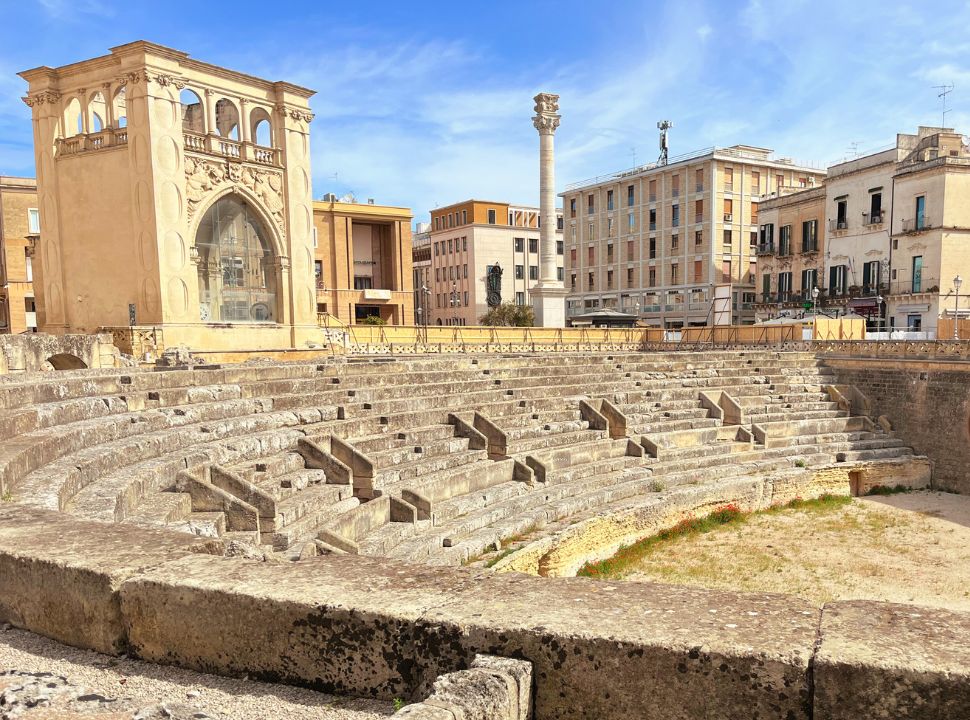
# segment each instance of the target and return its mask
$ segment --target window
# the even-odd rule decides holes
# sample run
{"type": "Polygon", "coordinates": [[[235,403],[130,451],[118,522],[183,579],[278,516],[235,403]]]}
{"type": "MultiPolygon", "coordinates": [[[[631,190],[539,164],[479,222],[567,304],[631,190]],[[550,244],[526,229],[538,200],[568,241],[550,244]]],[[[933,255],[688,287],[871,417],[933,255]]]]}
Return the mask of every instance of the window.
{"type": "Polygon", "coordinates": [[[703,199],[699,199],[695,201],[694,215],[694,219],[696,223],[703,222],[703,199]]]}
{"type": "Polygon", "coordinates": [[[435,269],[435,281],[439,283],[440,279],[439,272],[441,268],[437,267],[435,269]]]}
{"type": "Polygon", "coordinates": [[[434,246],[434,252],[435,256],[439,256],[439,243],[435,241],[434,246]]]}
{"type": "Polygon", "coordinates": [[[704,173],[703,169],[696,169],[695,172],[695,192],[702,192],[704,187],[704,173]]]}
{"type": "Polygon", "coordinates": [[[515,293],[515,302],[517,306],[523,306],[525,303],[525,296],[524,292],[519,291],[515,293]]]}
{"type": "Polygon", "coordinates": [[[514,271],[515,275],[515,279],[524,279],[524,265],[516,264],[514,271]]]}
{"type": "Polygon", "coordinates": [[[467,280],[468,274],[468,265],[464,263],[463,268],[463,278],[467,280]]]}
{"type": "Polygon", "coordinates": [[[812,289],[818,286],[817,270],[815,269],[806,269],[802,271],[801,282],[802,295],[805,300],[813,300],[812,289]]]}
{"type": "Polygon", "coordinates": [[[613,262],[614,258],[614,247],[612,243],[607,244],[607,262],[609,263],[613,262]]]}
{"type": "Polygon", "coordinates": [[[694,260],[694,273],[693,282],[701,282],[703,279],[703,260],[694,260]]]}
{"type": "Polygon", "coordinates": [[[925,196],[917,196],[915,202],[915,218],[914,229],[919,230],[926,228],[925,209],[925,196]]]}
{"type": "Polygon", "coordinates": [[[656,259],[656,238],[652,236],[649,240],[649,252],[648,259],[656,259]]]}
{"type": "Polygon", "coordinates": [[[770,302],[771,286],[771,274],[766,272],[762,277],[762,292],[763,296],[762,298],[763,302],[770,302]]]}
{"type": "Polygon", "coordinates": [[[760,171],[751,171],[751,195],[760,195],[760,187],[761,183],[760,178],[760,171]]]}
{"type": "Polygon", "coordinates": [[[613,289],[614,277],[614,270],[607,270],[607,289],[613,289]]]}
{"type": "Polygon", "coordinates": [[[847,292],[848,266],[844,265],[838,265],[829,267],[829,296],[835,297],[843,295],[847,292]]]}
{"type": "Polygon", "coordinates": [[[779,235],[779,245],[778,252],[779,256],[786,256],[791,254],[791,245],[792,225],[785,225],[780,228],[779,235]]]}
{"type": "Polygon", "coordinates": [[[679,174],[674,174],[671,179],[671,183],[672,197],[679,197],[680,193],[680,178],[679,174]]]}
{"type": "Polygon", "coordinates": [[[467,252],[467,237],[462,237],[462,248],[463,252],[467,252]]]}
{"type": "Polygon", "coordinates": [[[785,186],[784,175],[778,174],[776,177],[776,190],[779,191],[785,186]]]}
{"type": "Polygon", "coordinates": [[[557,255],[564,255],[564,241],[558,240],[556,242],[556,249],[557,255]]]}
{"type": "Polygon", "coordinates": [[[538,253],[538,238],[529,238],[529,252],[533,254],[538,253]]]}
{"type": "Polygon", "coordinates": [[[634,185],[628,185],[627,190],[627,206],[631,208],[634,204],[634,185]]]}
{"type": "Polygon", "coordinates": [[[370,276],[354,276],[354,288],[359,290],[366,289],[372,289],[373,285],[372,286],[373,281],[370,276]]]}
{"type": "Polygon", "coordinates": [[[453,240],[452,239],[448,239],[448,253],[451,254],[454,252],[453,244],[453,240]]]}
{"type": "Polygon", "coordinates": [[[557,280],[561,282],[564,278],[564,269],[561,267],[557,267],[557,280]]]}
{"type": "Polygon", "coordinates": [[[792,273],[790,272],[780,272],[778,275],[778,282],[779,302],[783,302],[791,299],[792,281],[792,273]]]}
{"type": "Polygon", "coordinates": [[[589,271],[587,281],[588,279],[587,289],[589,290],[593,290],[594,288],[594,273],[589,271]]]}
{"type": "Polygon", "coordinates": [[[653,231],[656,230],[656,221],[657,213],[656,209],[649,209],[649,230],[653,231]]]}
{"type": "Polygon", "coordinates": [[[722,262],[722,282],[732,282],[732,263],[730,259],[724,259],[722,262]]]}
{"type": "Polygon", "coordinates": [[[613,234],[614,222],[612,217],[609,217],[607,223],[608,221],[608,237],[613,237],[613,234]]]}
{"type": "Polygon", "coordinates": [[[750,224],[757,224],[758,218],[758,202],[751,202],[750,207],[750,224]]]}
{"type": "Polygon", "coordinates": [[[28,234],[40,234],[40,220],[39,209],[31,208],[27,210],[28,216],[28,234]]]}
{"type": "Polygon", "coordinates": [[[450,228],[454,226],[454,214],[449,212],[448,217],[448,227],[450,228]]]}
{"type": "Polygon", "coordinates": [[[878,192],[870,190],[870,206],[869,217],[868,219],[870,224],[882,223],[882,195],[881,191],[878,192]]]}
{"type": "Polygon", "coordinates": [[[496,209],[488,209],[487,214],[487,222],[492,225],[496,224],[496,209]]]}
{"type": "Polygon", "coordinates": [[[448,268],[448,273],[449,277],[448,278],[449,280],[454,281],[455,279],[455,269],[453,266],[448,268]]]}
{"type": "Polygon", "coordinates": [[[436,306],[437,308],[441,308],[441,294],[436,294],[436,306]]]}
{"type": "Polygon", "coordinates": [[[634,260],[634,241],[631,240],[627,242],[627,260],[630,261],[634,260]]]}
{"type": "Polygon", "coordinates": [[[694,238],[695,246],[699,246],[703,244],[703,231],[699,230],[695,231],[694,238]]]}
{"type": "Polygon", "coordinates": [[[591,240],[593,238],[594,234],[594,227],[593,223],[589,223],[588,228],[587,239],[591,240]]]}
{"type": "Polygon", "coordinates": [[[463,225],[468,223],[467,222],[467,210],[462,210],[461,213],[462,219],[461,221],[463,225]]]}
{"type": "Polygon", "coordinates": [[[837,198],[836,201],[837,206],[836,211],[837,216],[835,229],[847,229],[847,198],[843,197],[844,198],[837,198]]]}
{"type": "Polygon", "coordinates": [[[628,222],[628,232],[630,233],[634,232],[635,228],[635,216],[633,212],[627,214],[628,222]]]}
{"type": "Polygon", "coordinates": [[[571,248],[570,255],[570,266],[574,268],[577,264],[577,248],[571,248]]]}
{"type": "Polygon", "coordinates": [[[657,181],[654,179],[649,181],[648,186],[649,202],[655,202],[657,197],[657,181]]]}
{"type": "Polygon", "coordinates": [[[817,233],[817,220],[810,220],[802,222],[802,252],[814,252],[818,250],[817,233]]]}
{"type": "Polygon", "coordinates": [[[676,263],[671,265],[670,271],[671,283],[675,285],[679,283],[679,267],[676,263]]]}
{"type": "Polygon", "coordinates": [[[917,293],[922,292],[922,278],[923,256],[916,256],[912,258],[912,292],[917,293]]]}
{"type": "Polygon", "coordinates": [[[634,286],[634,268],[627,268],[626,273],[626,287],[630,288],[634,286]]]}
{"type": "Polygon", "coordinates": [[[323,271],[322,265],[322,261],[318,260],[314,260],[314,269],[315,283],[316,287],[323,287],[322,273],[323,271]]]}
{"type": "Polygon", "coordinates": [[[538,280],[539,275],[538,270],[538,265],[529,265],[529,276],[530,280],[538,280]]]}
{"type": "Polygon", "coordinates": [[[588,249],[588,264],[591,265],[595,264],[595,248],[591,246],[588,249]]]}
{"type": "Polygon", "coordinates": [[[672,252],[677,252],[679,248],[679,235],[673,234],[671,237],[671,248],[672,252]]]}
{"type": "Polygon", "coordinates": [[[236,196],[227,196],[217,201],[204,215],[197,231],[195,244],[198,252],[199,313],[204,322],[274,322],[276,318],[277,296],[277,275],[275,257],[269,237],[257,216],[251,214],[247,204],[236,196]]]}
{"type": "Polygon", "coordinates": [[[672,227],[679,227],[680,221],[680,209],[679,205],[675,204],[671,206],[672,227]]]}
{"type": "Polygon", "coordinates": [[[751,250],[755,249],[758,243],[758,231],[750,231],[749,238],[749,245],[751,250]]]}
{"type": "Polygon", "coordinates": [[[722,244],[727,247],[733,247],[733,232],[729,229],[724,229],[723,232],[722,244]]]}
{"type": "Polygon", "coordinates": [[[863,263],[863,295],[875,294],[879,289],[881,270],[881,265],[878,260],[863,263]]]}
{"type": "Polygon", "coordinates": [[[574,290],[576,289],[577,277],[576,273],[572,273],[571,276],[571,289],[574,290]]]}
{"type": "Polygon", "coordinates": [[[587,213],[590,215],[594,213],[595,202],[593,194],[589,194],[587,198],[587,213]]]}
{"type": "Polygon", "coordinates": [[[651,288],[656,286],[656,269],[651,267],[648,271],[648,284],[651,288]]]}
{"type": "Polygon", "coordinates": [[[571,198],[570,201],[570,217],[575,219],[576,215],[576,198],[571,198]]]}
{"type": "Polygon", "coordinates": [[[723,199],[723,220],[726,222],[733,222],[733,199],[723,199]]]}
{"type": "Polygon", "coordinates": [[[724,186],[724,190],[729,192],[733,191],[733,168],[728,167],[723,169],[724,186]]]}
{"type": "Polygon", "coordinates": [[[562,216],[557,216],[557,230],[561,232],[564,228],[564,221],[562,216]]]}
{"type": "Polygon", "coordinates": [[[611,212],[614,208],[614,203],[613,201],[614,197],[614,193],[612,189],[607,191],[607,210],[611,212]]]}

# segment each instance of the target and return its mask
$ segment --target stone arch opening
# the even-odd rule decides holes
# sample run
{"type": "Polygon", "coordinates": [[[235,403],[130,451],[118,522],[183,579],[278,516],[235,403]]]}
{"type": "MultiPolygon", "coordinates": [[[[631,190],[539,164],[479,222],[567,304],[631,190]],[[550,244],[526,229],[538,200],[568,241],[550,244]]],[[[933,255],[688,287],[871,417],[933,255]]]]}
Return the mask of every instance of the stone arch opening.
{"type": "Polygon", "coordinates": [[[181,115],[183,131],[199,134],[205,134],[205,109],[200,95],[191,89],[187,88],[180,91],[181,115]]]}
{"type": "Polygon", "coordinates": [[[67,103],[64,113],[64,131],[63,135],[65,138],[77,135],[83,133],[83,118],[81,105],[78,98],[74,97],[67,103]]]}
{"type": "Polygon", "coordinates": [[[279,268],[270,235],[257,211],[242,197],[231,193],[220,198],[206,211],[196,232],[195,245],[200,301],[200,319],[205,322],[275,322],[277,317],[279,268]]]}
{"type": "Polygon", "coordinates": [[[113,104],[115,123],[118,128],[123,128],[127,126],[126,110],[126,90],[125,86],[121,86],[116,92],[112,100],[113,104]]]}
{"type": "Polygon", "coordinates": [[[220,136],[234,140],[239,140],[239,112],[235,104],[227,98],[222,98],[216,102],[215,110],[216,120],[216,130],[220,136]]]}
{"type": "Polygon", "coordinates": [[[83,360],[75,355],[68,353],[58,353],[47,358],[47,362],[51,365],[54,370],[67,370],[86,369],[88,366],[83,360]]]}
{"type": "Polygon", "coordinates": [[[251,131],[251,135],[256,145],[264,147],[273,147],[272,126],[270,115],[264,108],[255,108],[250,115],[251,131]]]}
{"type": "Polygon", "coordinates": [[[108,116],[107,107],[104,94],[98,90],[90,99],[88,103],[88,110],[89,130],[92,132],[101,132],[105,127],[105,120],[108,116]]]}

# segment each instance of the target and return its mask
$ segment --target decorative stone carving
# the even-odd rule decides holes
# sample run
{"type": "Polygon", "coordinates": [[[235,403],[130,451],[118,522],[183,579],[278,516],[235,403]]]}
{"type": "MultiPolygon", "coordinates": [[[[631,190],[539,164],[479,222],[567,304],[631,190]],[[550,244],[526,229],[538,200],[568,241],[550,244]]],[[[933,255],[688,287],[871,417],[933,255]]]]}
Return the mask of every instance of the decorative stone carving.
{"type": "Polygon", "coordinates": [[[61,99],[61,93],[53,90],[46,90],[33,95],[29,95],[22,98],[23,102],[30,107],[39,106],[46,104],[55,104],[61,99]]]}
{"type": "Polygon", "coordinates": [[[172,86],[179,90],[185,89],[186,84],[182,78],[172,75],[160,74],[156,74],[148,79],[163,87],[172,86]]]}
{"type": "Polygon", "coordinates": [[[540,134],[552,134],[559,126],[561,117],[558,113],[559,107],[558,103],[559,95],[548,93],[539,93],[534,97],[535,105],[534,109],[537,114],[533,119],[534,127],[538,130],[540,134]]]}
{"type": "Polygon", "coordinates": [[[199,206],[210,194],[226,185],[239,185],[248,189],[260,202],[262,207],[278,226],[282,233],[285,229],[285,204],[283,194],[283,178],[281,173],[267,169],[250,167],[235,163],[205,159],[187,154],[185,162],[187,212],[189,221],[192,221],[199,206]]]}
{"type": "Polygon", "coordinates": [[[310,123],[315,118],[314,114],[308,111],[297,108],[290,108],[282,103],[278,103],[275,108],[278,113],[283,117],[288,116],[295,120],[310,123]]]}

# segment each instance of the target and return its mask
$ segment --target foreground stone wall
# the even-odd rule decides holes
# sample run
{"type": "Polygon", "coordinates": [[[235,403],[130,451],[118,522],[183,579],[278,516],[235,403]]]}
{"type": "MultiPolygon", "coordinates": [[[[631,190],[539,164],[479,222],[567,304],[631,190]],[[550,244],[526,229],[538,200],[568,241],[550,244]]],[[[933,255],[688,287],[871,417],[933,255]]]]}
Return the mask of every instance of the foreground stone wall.
{"type": "Polygon", "coordinates": [[[918,453],[928,456],[934,463],[933,482],[935,488],[970,494],[970,474],[966,471],[970,464],[970,361],[960,360],[854,358],[829,356],[824,359],[826,365],[836,370],[840,382],[857,387],[866,397],[871,405],[867,414],[874,418],[885,416],[891,424],[893,433],[902,439],[918,453]]]}
{"type": "Polygon", "coordinates": [[[329,556],[298,563],[276,563],[211,555],[212,544],[137,527],[86,522],[43,510],[0,505],[0,619],[71,644],[220,674],[241,675],[363,696],[425,698],[439,675],[469,669],[478,653],[529,660],[533,665],[535,718],[690,719],[702,717],[845,718],[871,717],[871,707],[888,709],[893,718],[970,717],[970,616],[873,602],[832,603],[821,610],[798,598],[768,594],[745,594],[652,584],[599,582],[581,578],[546,579],[404,564],[363,557],[329,556]]]}
{"type": "Polygon", "coordinates": [[[0,374],[40,371],[53,368],[57,370],[91,368],[109,368],[118,366],[119,351],[113,344],[110,334],[86,335],[51,335],[39,333],[12,335],[0,335],[0,374]]]}

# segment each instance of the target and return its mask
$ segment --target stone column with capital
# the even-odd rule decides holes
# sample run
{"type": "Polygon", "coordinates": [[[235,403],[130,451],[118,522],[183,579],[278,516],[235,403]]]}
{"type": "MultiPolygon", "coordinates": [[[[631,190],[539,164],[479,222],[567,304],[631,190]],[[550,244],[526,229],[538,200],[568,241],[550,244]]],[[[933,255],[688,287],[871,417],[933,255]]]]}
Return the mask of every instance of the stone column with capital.
{"type": "Polygon", "coordinates": [[[537,327],[565,327],[565,301],[566,291],[557,274],[556,232],[557,228],[554,153],[554,134],[560,123],[558,111],[558,94],[540,93],[534,97],[536,114],[533,118],[533,123],[540,136],[540,215],[541,219],[540,238],[540,280],[530,291],[533,302],[537,327]]]}

